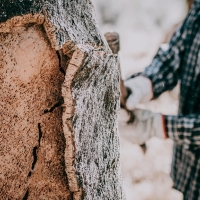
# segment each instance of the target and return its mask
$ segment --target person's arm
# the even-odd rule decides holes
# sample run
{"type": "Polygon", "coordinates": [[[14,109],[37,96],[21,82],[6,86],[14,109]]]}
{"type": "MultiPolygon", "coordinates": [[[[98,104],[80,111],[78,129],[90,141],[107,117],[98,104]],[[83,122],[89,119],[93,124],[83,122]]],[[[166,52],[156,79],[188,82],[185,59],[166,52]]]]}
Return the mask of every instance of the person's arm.
{"type": "Polygon", "coordinates": [[[126,101],[126,107],[130,110],[134,110],[138,103],[144,103],[151,100],[156,98],[162,93],[168,90],[172,90],[176,85],[179,79],[181,67],[181,57],[183,57],[184,49],[184,40],[185,36],[184,26],[182,26],[180,30],[178,30],[172,38],[171,42],[170,42],[168,50],[164,51],[161,47],[157,54],[154,58],[150,66],[149,66],[141,73],[134,74],[124,82],[125,87],[129,88],[131,92],[126,101]]]}
{"type": "Polygon", "coordinates": [[[135,109],[135,108],[138,103],[143,103],[149,101],[158,97],[159,95],[167,90],[173,89],[176,85],[179,79],[181,66],[181,58],[184,51],[184,41],[186,33],[185,26],[185,22],[182,27],[176,32],[172,38],[167,51],[162,48],[159,49],[157,54],[154,58],[150,66],[147,67],[143,72],[134,74],[127,79],[124,83],[125,87],[129,88],[131,92],[126,101],[126,105],[127,109],[131,110],[135,109]]]}
{"type": "Polygon", "coordinates": [[[144,76],[150,79],[152,83],[152,86],[154,94],[154,98],[156,98],[162,93],[168,90],[172,90],[176,85],[180,78],[183,64],[184,57],[184,53],[190,46],[191,38],[193,38],[196,33],[192,31],[197,27],[195,26],[199,26],[200,0],[196,0],[184,22],[180,28],[176,31],[170,41],[168,50],[159,49],[157,54],[154,58],[150,66],[148,66],[142,74],[144,76]]]}
{"type": "Polygon", "coordinates": [[[172,90],[176,85],[180,77],[181,71],[181,58],[183,58],[184,50],[185,47],[184,42],[186,31],[184,26],[183,26],[175,33],[170,42],[169,47],[166,51],[161,48],[159,49],[157,54],[154,58],[150,66],[147,67],[141,75],[146,77],[150,79],[151,80],[153,93],[154,98],[156,98],[162,93],[168,90],[172,90]]]}
{"type": "Polygon", "coordinates": [[[154,113],[150,111],[137,109],[133,111],[135,118],[134,122],[127,125],[128,113],[122,109],[119,116],[119,129],[124,126],[127,126],[122,132],[123,137],[132,142],[140,145],[144,143],[149,139],[154,136],[163,139],[170,138],[176,143],[183,145],[184,148],[188,150],[193,151],[200,149],[200,115],[194,114],[188,115],[168,116],[157,113],[154,113]]]}
{"type": "Polygon", "coordinates": [[[152,95],[155,100],[158,96],[162,93],[168,90],[172,90],[176,85],[179,79],[182,79],[181,74],[182,69],[183,65],[185,51],[190,48],[190,44],[193,40],[196,33],[194,30],[199,26],[200,2],[200,0],[196,0],[193,5],[189,13],[181,27],[176,31],[171,40],[169,44],[169,49],[165,50],[161,48],[159,49],[157,54],[154,58],[150,66],[147,67],[142,73],[134,74],[124,82],[125,86],[129,88],[131,92],[126,102],[128,103],[126,105],[129,110],[134,110],[138,103],[145,102],[150,100],[151,93],[153,90],[153,95],[152,95]],[[151,81],[146,81],[142,78],[146,78],[151,81]],[[144,87],[147,90],[143,91],[144,87]],[[142,98],[145,96],[145,100],[142,98]],[[139,79],[138,77],[143,77],[139,79]]]}
{"type": "Polygon", "coordinates": [[[183,144],[185,149],[191,150],[195,150],[200,149],[200,115],[190,114],[192,115],[180,116],[182,115],[176,116],[163,116],[164,120],[164,127],[169,138],[171,138],[176,143],[178,143],[183,144]]]}

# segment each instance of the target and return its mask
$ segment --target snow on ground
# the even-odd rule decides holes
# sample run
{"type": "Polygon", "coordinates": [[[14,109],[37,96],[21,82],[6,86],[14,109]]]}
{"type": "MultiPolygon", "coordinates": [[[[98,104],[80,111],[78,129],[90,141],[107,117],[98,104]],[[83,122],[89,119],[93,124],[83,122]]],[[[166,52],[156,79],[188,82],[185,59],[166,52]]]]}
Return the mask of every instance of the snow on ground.
{"type": "Polygon", "coordinates": [[[121,138],[121,150],[122,168],[122,172],[127,200],[182,200],[182,195],[175,190],[171,189],[173,182],[169,176],[171,159],[172,149],[172,141],[170,140],[164,141],[154,138],[148,141],[147,148],[147,152],[144,154],[140,147],[138,145],[134,145],[121,138]]]}
{"type": "MultiPolygon", "coordinates": [[[[183,20],[186,12],[186,8],[183,0],[122,0],[93,0],[94,5],[96,10],[100,28],[103,33],[110,31],[117,31],[120,35],[121,47],[120,56],[120,60],[122,71],[122,76],[124,79],[136,72],[141,71],[147,66],[149,65],[158,48],[165,38],[167,33],[171,30],[174,25],[183,20]]],[[[147,152],[144,154],[140,146],[131,143],[123,138],[123,131],[127,131],[126,126],[120,128],[121,152],[121,168],[127,200],[182,200],[182,194],[172,188],[173,183],[169,175],[170,171],[170,167],[172,160],[172,150],[173,142],[169,139],[164,141],[156,138],[150,139],[147,143],[147,152]]],[[[160,112],[164,114],[173,115],[177,113],[178,105],[178,93],[179,87],[177,86],[173,91],[165,93],[158,98],[158,100],[139,106],[144,109],[149,109],[155,112],[160,112]]]]}

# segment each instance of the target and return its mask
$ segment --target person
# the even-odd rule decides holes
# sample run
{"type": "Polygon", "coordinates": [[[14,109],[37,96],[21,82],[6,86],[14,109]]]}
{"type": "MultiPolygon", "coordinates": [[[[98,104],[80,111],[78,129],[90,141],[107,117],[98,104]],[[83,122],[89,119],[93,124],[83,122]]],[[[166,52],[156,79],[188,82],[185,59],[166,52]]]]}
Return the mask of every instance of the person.
{"type": "Polygon", "coordinates": [[[142,73],[134,74],[127,80],[124,83],[127,89],[131,91],[126,100],[126,109],[131,110],[135,115],[135,119],[131,126],[137,130],[127,136],[131,139],[135,141],[139,144],[143,143],[152,136],[157,136],[161,138],[170,138],[174,140],[173,158],[171,172],[171,176],[174,182],[174,188],[182,192],[184,196],[184,200],[200,200],[200,0],[195,0],[185,20],[180,28],[176,31],[171,39],[167,50],[159,49],[150,66],[147,67],[142,73]],[[150,101],[151,99],[155,99],[167,90],[172,90],[177,84],[180,80],[179,111],[177,116],[168,116],[157,113],[153,113],[149,111],[136,109],[136,106],[140,103],[150,101]]]}

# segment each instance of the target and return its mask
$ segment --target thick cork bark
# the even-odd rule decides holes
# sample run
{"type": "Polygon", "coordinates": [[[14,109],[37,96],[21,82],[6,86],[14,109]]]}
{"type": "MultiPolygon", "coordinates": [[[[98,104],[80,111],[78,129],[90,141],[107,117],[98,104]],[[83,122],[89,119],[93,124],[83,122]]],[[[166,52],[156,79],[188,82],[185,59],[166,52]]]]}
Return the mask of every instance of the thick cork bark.
{"type": "Polygon", "coordinates": [[[2,9],[5,14],[0,16],[0,105],[0,142],[0,199],[106,199],[124,199],[121,178],[119,171],[119,139],[117,131],[117,113],[119,105],[119,81],[118,60],[117,56],[112,54],[105,39],[101,36],[95,22],[92,4],[89,0],[71,1],[34,1],[25,1],[20,2],[16,1],[2,2],[2,9]],[[16,5],[16,10],[8,10],[16,5]]]}

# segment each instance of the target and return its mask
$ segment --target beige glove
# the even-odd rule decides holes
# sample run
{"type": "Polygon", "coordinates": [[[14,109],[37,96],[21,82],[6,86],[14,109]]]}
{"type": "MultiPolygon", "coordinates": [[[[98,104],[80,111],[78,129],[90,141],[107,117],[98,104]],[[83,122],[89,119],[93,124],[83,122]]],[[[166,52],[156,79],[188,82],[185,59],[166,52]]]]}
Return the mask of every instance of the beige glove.
{"type": "Polygon", "coordinates": [[[118,119],[119,125],[119,131],[121,136],[126,139],[135,144],[139,144],[139,145],[143,144],[149,139],[154,136],[162,139],[166,138],[165,133],[163,122],[163,118],[161,114],[152,112],[147,110],[142,110],[136,109],[138,110],[133,111],[135,118],[134,122],[131,124],[127,124],[127,119],[128,121],[129,117],[127,113],[124,109],[120,109],[120,114],[118,119]]]}
{"type": "Polygon", "coordinates": [[[148,78],[141,76],[137,76],[139,77],[134,78],[124,81],[124,85],[131,90],[131,94],[130,95],[126,101],[126,107],[128,110],[132,110],[140,103],[144,103],[150,101],[153,97],[152,87],[151,82],[148,78]]]}

